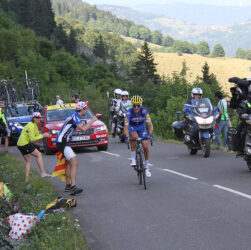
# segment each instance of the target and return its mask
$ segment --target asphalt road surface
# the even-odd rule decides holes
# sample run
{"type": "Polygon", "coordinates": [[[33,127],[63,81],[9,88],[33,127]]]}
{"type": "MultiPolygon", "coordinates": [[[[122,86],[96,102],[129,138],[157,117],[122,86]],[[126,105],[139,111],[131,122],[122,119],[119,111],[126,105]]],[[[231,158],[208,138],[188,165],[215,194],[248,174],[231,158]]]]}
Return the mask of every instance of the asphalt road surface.
{"type": "MultiPolygon", "coordinates": [[[[251,249],[251,173],[242,159],[236,159],[234,154],[217,151],[212,151],[209,158],[203,158],[202,151],[193,156],[188,154],[186,147],[182,145],[159,142],[154,142],[154,146],[150,148],[151,152],[150,158],[152,177],[147,179],[147,190],[138,184],[136,173],[129,165],[130,152],[125,144],[121,144],[117,138],[110,140],[108,151],[100,152],[95,148],[82,149],[76,152],[80,163],[77,179],[77,184],[84,188],[84,192],[76,196],[78,206],[72,209],[72,213],[79,221],[91,249],[133,249],[137,250],[180,249],[251,249]]],[[[57,162],[56,155],[44,156],[45,167],[48,172],[52,172],[57,162]]],[[[49,179],[60,194],[66,197],[68,196],[63,192],[64,184],[58,177],[49,179]]],[[[21,157],[15,146],[10,148],[10,152],[21,157]]]]}

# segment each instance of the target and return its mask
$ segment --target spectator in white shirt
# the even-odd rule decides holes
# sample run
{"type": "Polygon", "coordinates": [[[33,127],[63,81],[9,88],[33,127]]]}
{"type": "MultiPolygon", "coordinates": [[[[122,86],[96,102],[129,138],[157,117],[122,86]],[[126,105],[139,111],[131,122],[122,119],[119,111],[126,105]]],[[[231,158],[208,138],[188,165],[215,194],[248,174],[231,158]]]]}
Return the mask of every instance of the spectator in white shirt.
{"type": "Polygon", "coordinates": [[[59,95],[57,95],[56,98],[57,102],[56,100],[56,104],[63,104],[63,101],[61,100],[59,95]]]}

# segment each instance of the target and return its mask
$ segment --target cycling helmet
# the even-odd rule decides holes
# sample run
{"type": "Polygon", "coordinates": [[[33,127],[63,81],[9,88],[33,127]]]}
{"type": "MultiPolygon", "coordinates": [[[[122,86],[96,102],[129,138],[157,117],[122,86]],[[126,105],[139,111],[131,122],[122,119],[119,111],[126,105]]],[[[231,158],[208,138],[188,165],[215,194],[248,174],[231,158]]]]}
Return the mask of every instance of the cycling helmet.
{"type": "Polygon", "coordinates": [[[32,118],[42,118],[41,113],[39,112],[34,112],[32,116],[32,118]]]}
{"type": "Polygon", "coordinates": [[[122,91],[121,96],[125,96],[129,97],[129,95],[128,91],[122,91]]]}
{"type": "Polygon", "coordinates": [[[143,102],[143,99],[139,96],[134,96],[131,98],[131,102],[134,106],[134,104],[140,104],[140,106],[143,102]]]}
{"type": "Polygon", "coordinates": [[[197,87],[196,87],[194,88],[193,88],[191,92],[191,94],[192,98],[194,94],[201,95],[202,97],[203,92],[201,88],[197,87]]]}
{"type": "Polygon", "coordinates": [[[121,95],[122,91],[121,89],[115,89],[114,92],[114,96],[119,95],[121,95]]]}
{"type": "Polygon", "coordinates": [[[81,101],[77,103],[76,106],[76,110],[79,111],[84,108],[86,108],[89,102],[90,101],[87,101],[85,102],[81,101]]]}

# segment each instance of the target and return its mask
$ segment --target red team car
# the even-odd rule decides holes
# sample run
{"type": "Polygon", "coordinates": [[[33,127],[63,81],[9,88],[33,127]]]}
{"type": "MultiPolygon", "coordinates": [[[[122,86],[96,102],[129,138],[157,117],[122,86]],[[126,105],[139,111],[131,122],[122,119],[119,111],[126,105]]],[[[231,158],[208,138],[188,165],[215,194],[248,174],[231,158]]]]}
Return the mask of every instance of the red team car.
{"type": "MultiPolygon", "coordinates": [[[[58,133],[63,125],[66,118],[75,111],[76,105],[74,102],[69,104],[63,104],[50,106],[46,106],[41,112],[43,119],[42,124],[40,129],[42,133],[47,132],[51,133],[53,136],[46,138],[43,139],[43,148],[45,154],[49,154],[57,150],[55,141],[58,133]]],[[[85,133],[77,129],[73,134],[72,139],[70,139],[69,143],[70,147],[97,146],[98,150],[107,150],[108,146],[108,130],[105,124],[101,121],[97,120],[85,133]]],[[[94,116],[92,112],[89,108],[87,114],[81,117],[81,121],[85,124],[94,116]]],[[[101,114],[96,114],[97,118],[101,117],[101,114]]]]}

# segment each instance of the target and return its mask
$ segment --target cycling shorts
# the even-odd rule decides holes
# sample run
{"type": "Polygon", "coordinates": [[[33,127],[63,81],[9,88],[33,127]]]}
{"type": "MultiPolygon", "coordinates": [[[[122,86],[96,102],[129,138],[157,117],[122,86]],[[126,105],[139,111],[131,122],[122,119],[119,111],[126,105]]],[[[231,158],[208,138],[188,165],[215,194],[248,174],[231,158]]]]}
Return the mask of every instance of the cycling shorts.
{"type": "Polygon", "coordinates": [[[139,137],[142,138],[148,137],[147,131],[145,126],[144,124],[141,126],[129,126],[129,134],[131,134],[133,132],[137,132],[139,137]]]}
{"type": "Polygon", "coordinates": [[[63,153],[63,154],[67,161],[71,161],[69,160],[77,155],[73,152],[72,148],[67,145],[67,143],[57,143],[56,145],[58,150],[63,153]]]}
{"type": "Polygon", "coordinates": [[[8,136],[8,132],[6,127],[0,127],[0,138],[3,137],[7,137],[8,136]]]}

